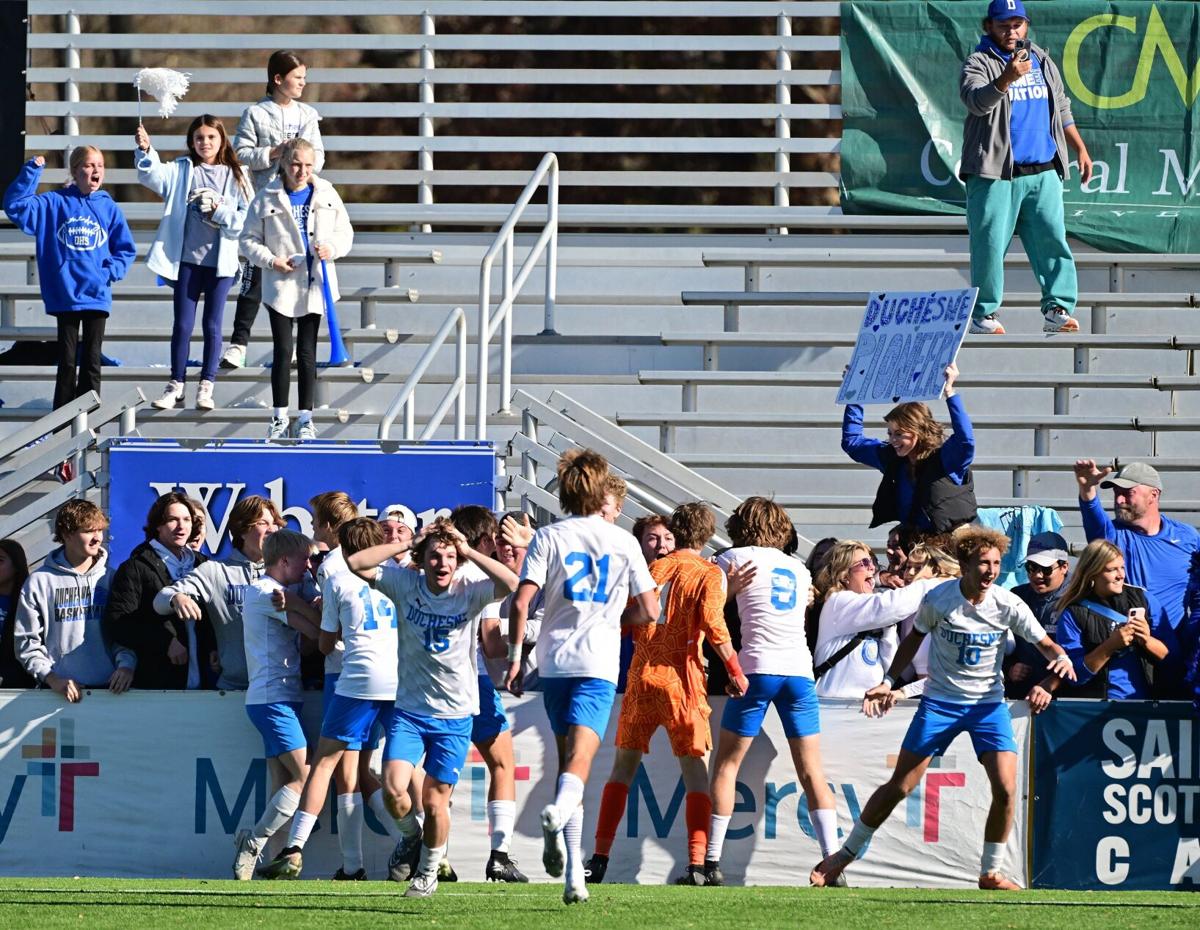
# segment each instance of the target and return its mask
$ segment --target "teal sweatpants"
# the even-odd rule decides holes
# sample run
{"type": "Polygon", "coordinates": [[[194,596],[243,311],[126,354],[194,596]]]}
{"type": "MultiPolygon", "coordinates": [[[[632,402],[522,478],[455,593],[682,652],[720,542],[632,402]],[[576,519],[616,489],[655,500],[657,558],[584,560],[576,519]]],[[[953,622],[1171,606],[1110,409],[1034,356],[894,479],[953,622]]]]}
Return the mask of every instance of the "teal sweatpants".
{"type": "Polygon", "coordinates": [[[994,314],[1001,307],[1004,291],[1004,257],[1015,231],[1020,237],[1041,290],[1041,309],[1056,304],[1072,314],[1079,296],[1076,268],[1065,231],[1062,181],[1055,170],[1048,170],[1035,175],[1020,176],[1008,181],[969,176],[966,183],[971,272],[971,285],[980,289],[973,316],[977,319],[994,314]]]}

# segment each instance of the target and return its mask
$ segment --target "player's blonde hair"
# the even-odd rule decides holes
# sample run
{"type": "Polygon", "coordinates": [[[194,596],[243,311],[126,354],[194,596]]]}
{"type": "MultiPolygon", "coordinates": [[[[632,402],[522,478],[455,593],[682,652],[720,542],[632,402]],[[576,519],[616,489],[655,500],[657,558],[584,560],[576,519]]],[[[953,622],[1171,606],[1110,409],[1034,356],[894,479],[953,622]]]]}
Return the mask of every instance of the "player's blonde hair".
{"type": "Polygon", "coordinates": [[[1095,581],[1103,572],[1108,564],[1116,559],[1124,559],[1123,553],[1117,546],[1105,539],[1097,539],[1088,544],[1081,555],[1056,604],[1056,609],[1060,611],[1085,597],[1092,591],[1095,581]]]}
{"type": "Polygon", "coordinates": [[[316,495],[309,500],[315,526],[327,525],[336,530],[344,523],[354,519],[358,516],[357,508],[350,496],[343,491],[328,491],[316,495]]]}
{"type": "Polygon", "coordinates": [[[424,562],[432,546],[445,546],[454,550],[457,556],[457,535],[462,535],[448,518],[443,517],[437,519],[424,528],[412,549],[412,560],[419,565],[424,562]]]}
{"type": "Polygon", "coordinates": [[[677,549],[691,549],[698,550],[708,543],[717,528],[714,512],[704,502],[690,502],[679,506],[672,512],[668,528],[674,537],[677,549]]]}
{"type": "Polygon", "coordinates": [[[626,481],[618,475],[614,474],[610,471],[604,483],[604,491],[606,496],[610,494],[613,496],[615,502],[618,506],[622,506],[628,494],[628,486],[626,481]]]}
{"type": "Polygon", "coordinates": [[[841,540],[832,547],[827,560],[819,572],[816,581],[816,586],[823,598],[847,588],[851,567],[862,558],[857,555],[861,550],[868,557],[872,557],[872,550],[866,543],[856,540],[841,540]]]}
{"type": "Polygon", "coordinates": [[[563,509],[572,515],[585,516],[597,513],[602,509],[607,488],[606,483],[609,473],[609,466],[603,456],[591,449],[572,449],[560,457],[557,467],[559,502],[563,509]]]}
{"type": "Polygon", "coordinates": [[[792,538],[795,530],[785,510],[771,499],[763,496],[751,496],[738,505],[726,522],[725,527],[734,546],[757,546],[768,548],[784,549],[792,538]]]}
{"type": "Polygon", "coordinates": [[[339,527],[338,534],[339,545],[345,555],[350,555],[364,549],[383,544],[385,537],[383,528],[378,521],[368,517],[357,517],[344,523],[339,527]]]}
{"type": "Polygon", "coordinates": [[[264,539],[263,548],[263,559],[265,567],[271,567],[286,558],[297,558],[310,556],[316,550],[313,541],[303,534],[292,530],[280,529],[264,539]]]}

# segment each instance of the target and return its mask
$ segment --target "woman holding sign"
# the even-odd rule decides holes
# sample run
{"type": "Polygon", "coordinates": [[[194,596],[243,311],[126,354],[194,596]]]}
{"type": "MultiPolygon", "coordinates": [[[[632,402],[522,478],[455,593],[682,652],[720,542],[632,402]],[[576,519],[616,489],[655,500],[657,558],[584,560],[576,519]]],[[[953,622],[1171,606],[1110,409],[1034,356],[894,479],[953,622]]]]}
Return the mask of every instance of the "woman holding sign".
{"type": "Polygon", "coordinates": [[[952,363],[946,369],[944,394],[951,419],[952,434],[948,439],[925,403],[909,402],[896,405],[885,417],[888,437],[886,441],[868,438],[863,435],[863,407],[855,404],[846,404],[843,422],[842,448],[855,462],[880,470],[883,474],[872,509],[871,527],[893,522],[902,522],[939,533],[945,533],[976,518],[976,502],[970,466],[974,456],[974,438],[971,423],[961,399],[953,388],[959,373],[956,364],[952,363]]]}

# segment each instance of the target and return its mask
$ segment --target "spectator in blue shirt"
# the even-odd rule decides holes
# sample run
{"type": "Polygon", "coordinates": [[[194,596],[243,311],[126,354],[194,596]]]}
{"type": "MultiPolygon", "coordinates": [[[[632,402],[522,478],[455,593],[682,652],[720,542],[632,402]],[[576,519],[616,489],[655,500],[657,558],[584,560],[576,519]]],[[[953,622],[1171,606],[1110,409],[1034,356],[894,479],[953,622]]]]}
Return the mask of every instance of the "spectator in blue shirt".
{"type": "Polygon", "coordinates": [[[1200,551],[1200,533],[1193,527],[1162,515],[1159,509],[1163,483],[1157,470],[1145,463],[1131,462],[1114,473],[1112,466],[1098,466],[1093,459],[1078,460],[1074,467],[1078,485],[1083,526],[1087,540],[1105,539],[1115,544],[1124,556],[1129,583],[1146,589],[1165,609],[1171,627],[1178,631],[1183,620],[1193,553],[1200,551]],[[1097,487],[1113,489],[1115,520],[1106,515],[1097,495],[1097,487]]]}
{"type": "Polygon", "coordinates": [[[972,426],[961,399],[955,392],[954,385],[959,373],[954,363],[946,368],[945,396],[953,431],[948,439],[925,403],[901,403],[883,418],[889,427],[887,441],[868,438],[863,435],[863,408],[855,404],[846,405],[843,422],[842,449],[852,460],[883,472],[883,476],[872,509],[872,527],[891,522],[908,523],[927,531],[945,533],[976,518],[976,502],[970,466],[973,460],[975,447],[972,426]]]}
{"type": "Polygon", "coordinates": [[[1116,546],[1105,540],[1095,540],[1084,550],[1072,579],[1065,587],[1058,603],[1062,608],[1057,628],[1057,640],[1074,664],[1078,681],[1067,696],[1115,700],[1147,700],[1177,689],[1184,673],[1178,661],[1178,645],[1164,609],[1146,590],[1125,583],[1125,560],[1116,546]]]}

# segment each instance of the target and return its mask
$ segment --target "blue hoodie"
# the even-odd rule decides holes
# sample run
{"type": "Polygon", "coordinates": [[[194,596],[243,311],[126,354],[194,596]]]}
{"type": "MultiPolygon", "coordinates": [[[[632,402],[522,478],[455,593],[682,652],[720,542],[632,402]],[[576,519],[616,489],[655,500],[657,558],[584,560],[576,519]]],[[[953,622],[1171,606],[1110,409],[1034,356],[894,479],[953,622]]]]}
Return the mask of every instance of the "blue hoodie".
{"type": "Polygon", "coordinates": [[[111,285],[125,277],[135,257],[135,246],[126,219],[109,194],[101,190],[85,196],[75,184],[41,194],[36,193],[43,169],[31,159],[5,192],[3,207],[11,221],[25,233],[36,237],[36,254],[43,301],[48,314],[88,311],[110,312],[112,300],[111,285]]]}

